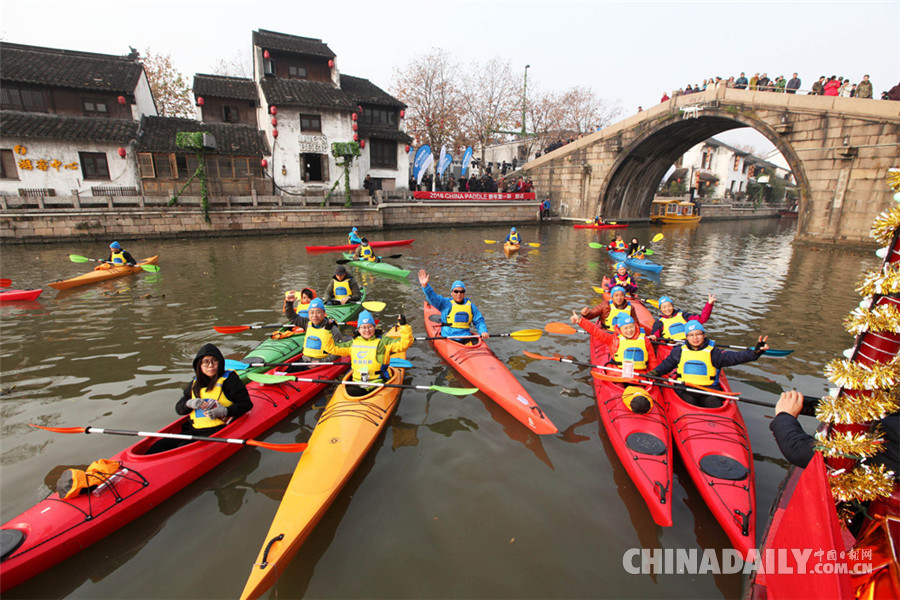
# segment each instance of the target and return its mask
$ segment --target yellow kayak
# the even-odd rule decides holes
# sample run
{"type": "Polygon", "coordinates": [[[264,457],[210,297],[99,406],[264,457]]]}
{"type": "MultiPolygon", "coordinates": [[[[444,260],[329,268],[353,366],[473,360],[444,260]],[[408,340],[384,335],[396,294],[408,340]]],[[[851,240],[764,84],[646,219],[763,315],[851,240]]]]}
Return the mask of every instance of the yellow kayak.
{"type": "MultiPolygon", "coordinates": [[[[270,588],[287,568],[289,563],[356,469],[388,421],[399,400],[401,389],[382,387],[365,396],[353,397],[347,395],[343,384],[333,394],[315,428],[294,472],[241,596],[242,600],[258,598],[270,588]]],[[[403,382],[405,370],[400,368],[390,368],[390,378],[387,383],[398,384],[403,382]]],[[[405,358],[405,353],[398,353],[391,356],[405,358]]],[[[345,380],[352,376],[349,372],[345,380]]]]}
{"type": "Polygon", "coordinates": [[[520,244],[514,244],[509,242],[505,242],[503,247],[505,255],[508,257],[513,253],[518,251],[520,248],[520,244]]]}

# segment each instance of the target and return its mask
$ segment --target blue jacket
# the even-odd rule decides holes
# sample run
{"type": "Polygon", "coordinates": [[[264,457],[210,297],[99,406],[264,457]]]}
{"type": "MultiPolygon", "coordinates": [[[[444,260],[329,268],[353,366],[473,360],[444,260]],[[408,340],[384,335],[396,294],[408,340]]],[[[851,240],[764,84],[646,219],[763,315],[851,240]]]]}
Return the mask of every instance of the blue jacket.
{"type": "MultiPolygon", "coordinates": [[[[429,284],[422,289],[429,303],[436,308],[441,311],[442,320],[446,323],[454,300],[438,295],[429,284]]],[[[472,307],[473,324],[479,334],[488,332],[487,326],[483,316],[473,302],[472,307]]],[[[441,335],[445,337],[464,335],[469,332],[465,330],[444,325],[441,329],[441,335]]]]}
{"type": "Polygon", "coordinates": [[[349,235],[349,243],[352,244],[361,244],[361,238],[356,234],[351,232],[349,235]]]}

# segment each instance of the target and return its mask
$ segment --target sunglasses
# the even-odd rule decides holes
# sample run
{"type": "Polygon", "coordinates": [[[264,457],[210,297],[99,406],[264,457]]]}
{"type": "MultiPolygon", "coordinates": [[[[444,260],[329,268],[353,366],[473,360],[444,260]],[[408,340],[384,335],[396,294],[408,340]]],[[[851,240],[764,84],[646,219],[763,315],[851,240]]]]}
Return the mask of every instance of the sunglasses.
{"type": "Polygon", "coordinates": [[[462,289],[455,289],[451,291],[453,292],[451,293],[458,294],[464,294],[466,290],[462,289]]]}

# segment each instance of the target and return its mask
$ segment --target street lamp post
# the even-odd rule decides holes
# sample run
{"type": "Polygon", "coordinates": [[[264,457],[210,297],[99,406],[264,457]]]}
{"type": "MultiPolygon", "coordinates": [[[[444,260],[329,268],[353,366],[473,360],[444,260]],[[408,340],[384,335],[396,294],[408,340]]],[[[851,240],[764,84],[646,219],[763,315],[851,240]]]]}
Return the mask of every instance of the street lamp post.
{"type": "Polygon", "coordinates": [[[531,65],[526,64],[524,73],[523,90],[523,105],[522,112],[521,133],[522,137],[526,135],[526,112],[527,84],[527,72],[531,65]]]}

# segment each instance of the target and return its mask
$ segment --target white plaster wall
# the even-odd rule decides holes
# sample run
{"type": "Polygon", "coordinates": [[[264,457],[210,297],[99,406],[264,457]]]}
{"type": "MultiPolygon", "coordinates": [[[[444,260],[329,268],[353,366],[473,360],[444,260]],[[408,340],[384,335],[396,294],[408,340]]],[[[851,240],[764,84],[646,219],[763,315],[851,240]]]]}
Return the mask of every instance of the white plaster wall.
{"type": "Polygon", "coordinates": [[[13,147],[19,145],[27,149],[26,154],[15,154],[19,180],[0,179],[0,194],[9,195],[18,195],[18,188],[46,188],[55,189],[57,195],[71,195],[73,191],[89,194],[91,186],[132,186],[140,188],[135,154],[130,146],[126,147],[126,158],[121,158],[118,154],[118,144],[83,142],[72,144],[50,141],[4,138],[4,147],[13,147]],[[102,152],[106,154],[110,176],[110,180],[83,180],[78,151],[85,152],[102,152]],[[44,171],[34,167],[31,171],[18,168],[19,162],[26,159],[31,161],[32,165],[36,165],[38,160],[43,159],[49,162],[56,159],[64,164],[78,163],[78,169],[67,169],[60,165],[59,170],[51,167],[44,171]]]}
{"type": "Polygon", "coordinates": [[[141,117],[145,115],[150,116],[158,116],[157,109],[152,95],[146,73],[142,68],[142,72],[134,90],[135,102],[131,107],[132,113],[132,118],[137,121],[140,121],[141,117]]]}

